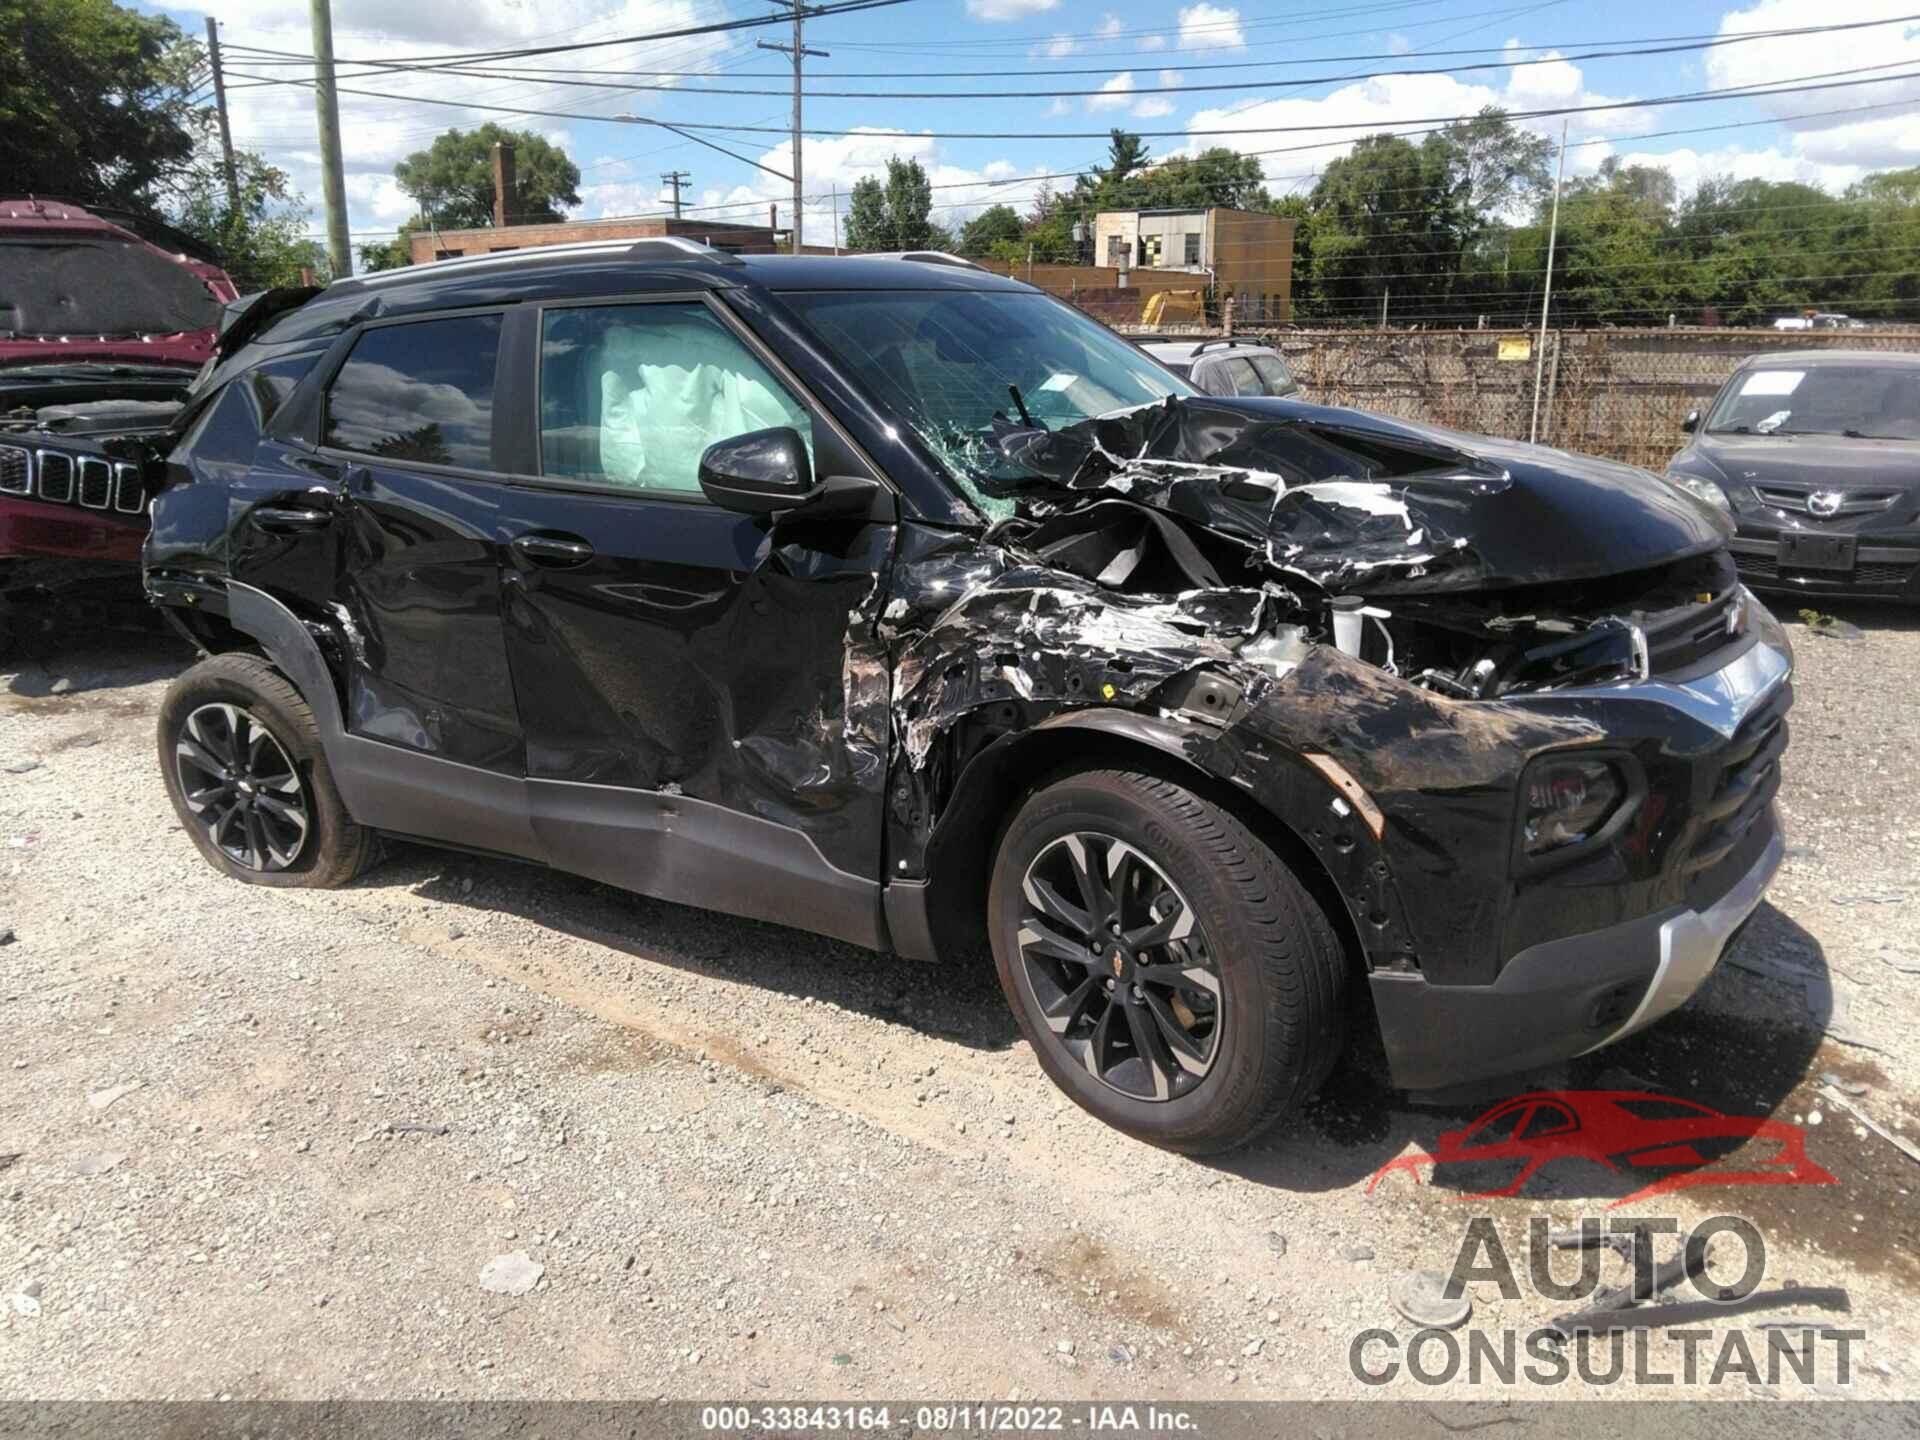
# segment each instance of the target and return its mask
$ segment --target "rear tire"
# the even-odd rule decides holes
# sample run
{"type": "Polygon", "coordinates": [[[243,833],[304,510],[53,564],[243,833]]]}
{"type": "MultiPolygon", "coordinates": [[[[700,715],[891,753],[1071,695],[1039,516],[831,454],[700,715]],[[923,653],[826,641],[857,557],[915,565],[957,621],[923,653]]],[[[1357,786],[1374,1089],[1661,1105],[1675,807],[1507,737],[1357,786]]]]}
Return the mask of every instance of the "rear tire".
{"type": "Polygon", "coordinates": [[[175,680],[162,703],[158,725],[158,755],[169,796],[183,827],[207,861],[228,877],[247,883],[279,887],[334,888],[352,881],[373,860],[377,843],[374,833],[353,823],[334,785],[311,710],[289,681],[264,658],[246,653],[227,653],[201,661],[175,680]]]}
{"type": "Polygon", "coordinates": [[[1172,1150],[1203,1155],[1243,1145],[1313,1093],[1333,1067],[1345,1037],[1347,963],[1327,914],[1274,852],[1228,812],[1178,783],[1134,771],[1102,770],[1069,774],[1029,794],[1000,839],[988,896],[990,932],[1000,983],[1044,1070],[1081,1108],[1132,1136],[1172,1150]],[[1109,884],[1086,891],[1085,875],[1104,875],[1109,884]]]}

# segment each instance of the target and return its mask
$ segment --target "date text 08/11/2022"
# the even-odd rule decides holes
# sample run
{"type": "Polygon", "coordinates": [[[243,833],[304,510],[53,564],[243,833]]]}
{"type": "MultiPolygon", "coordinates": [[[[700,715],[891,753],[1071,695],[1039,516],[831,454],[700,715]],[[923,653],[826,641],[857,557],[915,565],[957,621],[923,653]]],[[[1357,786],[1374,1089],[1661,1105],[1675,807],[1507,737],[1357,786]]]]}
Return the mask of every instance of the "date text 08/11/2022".
{"type": "Polygon", "coordinates": [[[885,1431],[911,1424],[912,1431],[1009,1433],[1079,1429],[1089,1432],[1181,1433],[1194,1430],[1198,1422],[1187,1411],[1155,1405],[1091,1404],[1075,1416],[1063,1405],[960,1403],[895,1408],[887,1405],[803,1404],[744,1406],[705,1406],[700,1413],[700,1429],[711,1432],[790,1431],[885,1431]]]}

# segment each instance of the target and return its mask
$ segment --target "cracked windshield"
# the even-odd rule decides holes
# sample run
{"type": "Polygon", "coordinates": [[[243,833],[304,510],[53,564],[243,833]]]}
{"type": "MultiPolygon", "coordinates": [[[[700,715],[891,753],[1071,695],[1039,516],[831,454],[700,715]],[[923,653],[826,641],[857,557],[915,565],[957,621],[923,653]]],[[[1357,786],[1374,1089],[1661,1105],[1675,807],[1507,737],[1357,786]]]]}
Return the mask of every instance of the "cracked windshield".
{"type": "Polygon", "coordinates": [[[788,294],[784,297],[869,391],[905,419],[983,511],[995,520],[1012,513],[1012,501],[994,492],[997,484],[1027,478],[1032,469],[1004,451],[998,440],[1020,430],[1056,430],[1099,415],[1197,392],[1114,334],[1044,295],[965,292],[883,291],[788,294]]]}

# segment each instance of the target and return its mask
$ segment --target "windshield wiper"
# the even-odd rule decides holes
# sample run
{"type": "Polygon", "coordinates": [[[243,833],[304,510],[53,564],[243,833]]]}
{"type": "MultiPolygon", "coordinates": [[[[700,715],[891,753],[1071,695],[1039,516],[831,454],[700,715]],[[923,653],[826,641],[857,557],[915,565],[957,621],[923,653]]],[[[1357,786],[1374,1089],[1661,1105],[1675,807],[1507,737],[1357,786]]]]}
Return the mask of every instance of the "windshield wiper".
{"type": "Polygon", "coordinates": [[[1043,423],[1035,421],[1028,409],[1017,385],[1010,383],[1007,388],[1015,408],[1022,422],[1027,428],[1048,431],[1048,427],[1043,423]]]}

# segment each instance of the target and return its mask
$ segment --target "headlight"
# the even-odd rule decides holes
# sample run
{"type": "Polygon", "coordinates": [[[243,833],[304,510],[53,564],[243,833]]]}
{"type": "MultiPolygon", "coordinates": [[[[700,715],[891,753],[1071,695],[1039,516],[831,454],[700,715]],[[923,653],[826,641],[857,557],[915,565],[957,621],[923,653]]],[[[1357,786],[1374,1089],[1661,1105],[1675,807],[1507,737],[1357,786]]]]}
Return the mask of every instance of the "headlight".
{"type": "Polygon", "coordinates": [[[1731,509],[1730,501],[1722,488],[1714,482],[1703,477],[1670,469],[1665,476],[1667,481],[1698,499],[1729,513],[1731,509]]]}
{"type": "Polygon", "coordinates": [[[1539,856],[1585,841],[1597,833],[1618,809],[1628,790],[1619,769],[1610,762],[1592,759],[1548,758],[1533,764],[1525,774],[1521,842],[1527,856],[1539,856]]]}

